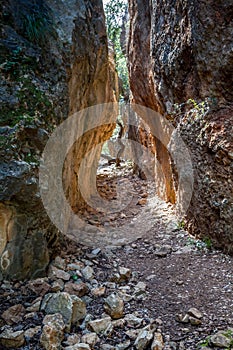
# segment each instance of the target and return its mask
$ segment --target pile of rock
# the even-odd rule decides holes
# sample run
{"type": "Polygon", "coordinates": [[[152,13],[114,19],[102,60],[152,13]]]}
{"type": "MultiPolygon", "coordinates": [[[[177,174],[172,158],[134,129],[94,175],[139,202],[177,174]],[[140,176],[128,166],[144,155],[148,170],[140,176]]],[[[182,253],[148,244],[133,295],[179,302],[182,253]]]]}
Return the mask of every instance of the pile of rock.
{"type": "MultiPolygon", "coordinates": [[[[89,350],[93,349],[114,350],[134,349],[139,350],[187,350],[183,341],[173,342],[167,334],[163,333],[163,321],[159,318],[151,320],[147,309],[140,307],[140,302],[148,296],[147,286],[145,282],[139,280],[138,273],[118,264],[118,260],[114,256],[103,253],[98,248],[89,253],[83,251],[65,258],[57,257],[50,265],[47,277],[25,282],[16,283],[4,281],[0,286],[5,303],[8,307],[3,310],[0,320],[0,349],[24,349],[29,346],[37,349],[56,350],[62,349],[67,350],[89,350]]],[[[233,340],[231,330],[224,332],[219,332],[209,337],[206,341],[202,342],[202,348],[206,350],[213,348],[229,348],[233,340]]],[[[176,320],[181,323],[188,323],[191,327],[199,326],[203,321],[203,314],[197,308],[189,308],[186,313],[176,314],[176,320]]]]}
{"type": "Polygon", "coordinates": [[[111,272],[106,280],[99,281],[95,267],[99,265],[98,258],[101,249],[96,249],[78,259],[76,255],[65,259],[58,257],[50,264],[48,277],[37,279],[26,283],[18,282],[14,284],[6,281],[0,286],[10,304],[10,295],[19,288],[24,295],[33,295],[30,303],[25,302],[12,305],[2,313],[0,341],[1,345],[6,348],[22,348],[26,345],[34,344],[45,350],[60,349],[72,350],[79,349],[100,349],[107,350],[116,349],[121,350],[133,347],[139,350],[147,349],[162,350],[164,346],[163,339],[158,323],[145,317],[140,316],[138,312],[130,313],[130,301],[144,299],[146,292],[146,283],[138,281],[136,273],[125,267],[118,266],[117,262],[113,262],[113,266],[108,266],[111,272]]]}

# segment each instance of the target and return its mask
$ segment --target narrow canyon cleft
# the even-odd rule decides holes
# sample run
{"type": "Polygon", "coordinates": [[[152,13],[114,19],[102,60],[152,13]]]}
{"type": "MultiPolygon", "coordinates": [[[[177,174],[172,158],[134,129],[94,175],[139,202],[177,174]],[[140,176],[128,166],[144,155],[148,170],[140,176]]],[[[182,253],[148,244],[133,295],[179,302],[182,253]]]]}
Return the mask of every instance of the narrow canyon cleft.
{"type": "Polygon", "coordinates": [[[231,0],[207,1],[175,0],[68,0],[2,0],[0,6],[0,99],[1,103],[0,126],[0,349],[75,350],[200,350],[233,349],[233,319],[232,315],[233,257],[233,112],[232,87],[233,83],[232,24],[233,6],[231,0]]]}

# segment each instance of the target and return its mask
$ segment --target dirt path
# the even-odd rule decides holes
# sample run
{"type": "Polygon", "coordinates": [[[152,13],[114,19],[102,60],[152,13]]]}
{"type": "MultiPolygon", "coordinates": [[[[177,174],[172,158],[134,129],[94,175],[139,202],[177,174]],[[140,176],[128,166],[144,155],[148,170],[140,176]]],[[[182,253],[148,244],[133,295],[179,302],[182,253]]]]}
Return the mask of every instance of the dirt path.
{"type": "MultiPolygon", "coordinates": [[[[145,310],[149,317],[162,319],[162,323],[161,327],[166,338],[176,342],[184,341],[184,349],[196,349],[196,344],[202,339],[220,329],[226,329],[233,326],[233,316],[232,312],[233,302],[233,296],[232,292],[233,280],[232,258],[225,256],[219,252],[208,250],[203,243],[193,240],[184,231],[168,231],[161,226],[154,227],[153,233],[149,236],[145,237],[132,246],[126,247],[118,252],[119,264],[129,267],[137,272],[141,281],[145,282],[147,286],[147,291],[146,295],[141,302],[140,309],[145,310]],[[185,314],[191,307],[195,307],[203,313],[202,325],[194,325],[177,322],[177,314],[185,314]],[[163,249],[167,244],[168,253],[164,252],[164,256],[158,256],[163,249]]],[[[136,303],[133,308],[138,309],[138,305],[136,303]]]]}
{"type": "MultiPolygon", "coordinates": [[[[229,330],[233,325],[233,258],[211,248],[211,241],[202,242],[193,238],[179,226],[172,207],[154,197],[154,187],[133,176],[129,167],[122,167],[117,170],[113,167],[103,167],[97,184],[103,199],[117,200],[117,182],[130,184],[130,201],[124,210],[107,215],[87,206],[78,212],[87,230],[73,231],[75,241],[67,241],[67,246],[51,264],[47,277],[34,281],[22,282],[18,281],[10,283],[5,281],[0,284],[1,318],[0,349],[17,348],[22,350],[43,349],[41,342],[45,331],[46,308],[42,307],[44,300],[49,293],[53,297],[66,293],[80,297],[86,306],[86,317],[76,324],[71,324],[71,328],[63,334],[60,340],[53,335],[62,333],[49,323],[49,330],[53,336],[47,340],[47,350],[52,344],[57,348],[70,350],[85,349],[121,350],[127,349],[170,350],[196,350],[200,341],[207,343],[205,339],[220,330],[229,330]],[[106,298],[117,294],[124,306],[124,313],[109,320],[106,319],[106,298]],[[90,336],[91,321],[104,318],[108,328],[101,331],[93,344],[89,345],[86,335],[90,336]],[[21,343],[13,342],[13,347],[5,346],[6,342],[2,341],[2,334],[11,337],[11,332],[21,332],[21,343]],[[152,338],[143,340],[143,344],[136,345],[140,334],[144,337],[150,337],[152,330],[163,339],[159,347],[152,346],[152,338]],[[191,307],[197,309],[202,317],[186,316],[191,307]],[[107,244],[98,244],[107,237],[107,244]],[[102,235],[100,239],[95,239],[100,231],[102,235]],[[87,236],[86,245],[79,245],[84,242],[87,236]],[[133,232],[137,238],[132,239],[133,232]],[[87,344],[79,346],[79,342],[87,344]]],[[[221,349],[210,342],[210,347],[200,347],[204,349],[221,349]]],[[[63,304],[58,312],[62,314],[65,308],[63,304]]],[[[123,198],[128,189],[123,187],[123,198]]],[[[232,349],[230,345],[224,348],[232,349]]]]}
{"type": "MultiPolygon", "coordinates": [[[[154,188],[145,182],[131,176],[126,172],[126,176],[130,177],[131,182],[134,182],[134,187],[138,195],[125,212],[124,222],[133,218],[139,225],[141,221],[140,213],[145,221],[143,233],[140,229],[141,237],[135,241],[119,249],[113,250],[113,256],[118,265],[127,267],[136,273],[141,281],[145,282],[147,289],[143,299],[131,304],[130,309],[145,315],[151,319],[161,319],[161,326],[166,339],[180,343],[184,349],[196,349],[197,343],[218,330],[233,327],[233,259],[212,248],[211,240],[201,241],[192,237],[180,227],[172,207],[154,196],[154,188]],[[197,326],[176,321],[179,314],[184,315],[193,306],[203,313],[202,324],[197,326]],[[146,189],[148,197],[143,206],[136,205],[141,201],[140,195],[144,198],[146,189]]],[[[123,220],[118,218],[117,225],[120,229],[124,230],[123,220]]]]}

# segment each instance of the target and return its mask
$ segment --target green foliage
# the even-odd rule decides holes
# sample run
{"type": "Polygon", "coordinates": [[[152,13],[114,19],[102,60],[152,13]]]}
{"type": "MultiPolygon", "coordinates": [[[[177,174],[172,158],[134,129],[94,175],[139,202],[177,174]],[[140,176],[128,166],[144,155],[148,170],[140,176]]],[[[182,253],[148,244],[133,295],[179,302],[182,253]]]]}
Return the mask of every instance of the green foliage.
{"type": "Polygon", "coordinates": [[[123,0],[116,1],[114,0],[109,0],[105,6],[105,11],[107,28],[108,38],[112,43],[114,48],[116,67],[119,77],[122,83],[123,89],[123,93],[127,95],[129,91],[129,82],[127,65],[127,61],[122,49],[121,42],[121,36],[123,25],[125,25],[124,20],[126,16],[128,9],[127,1],[123,0]]]}
{"type": "Polygon", "coordinates": [[[190,237],[189,236],[187,243],[189,245],[195,246],[198,250],[209,249],[213,248],[212,247],[212,243],[211,238],[207,237],[205,237],[201,240],[202,239],[197,239],[190,237]]]}
{"type": "MultiPolygon", "coordinates": [[[[226,330],[223,334],[227,337],[230,338],[232,338],[233,336],[233,330],[231,329],[226,330]]],[[[232,344],[230,345],[233,345],[233,341],[232,339],[232,344]]]]}
{"type": "Polygon", "coordinates": [[[20,87],[17,92],[16,95],[18,99],[18,105],[17,109],[11,109],[2,107],[1,112],[1,117],[0,126],[8,125],[13,126],[20,122],[21,120],[25,120],[29,122],[34,120],[36,116],[43,121],[48,121],[52,122],[54,115],[52,105],[49,99],[46,95],[45,92],[40,90],[32,81],[29,77],[25,76],[21,78],[20,87]]]}
{"type": "Polygon", "coordinates": [[[193,99],[189,99],[187,102],[188,104],[190,103],[197,112],[199,116],[203,116],[208,110],[209,109],[209,105],[208,100],[202,101],[199,103],[198,103],[194,100],[193,99]]]}
{"type": "Polygon", "coordinates": [[[30,66],[31,71],[32,70],[36,70],[38,66],[38,63],[35,57],[31,57],[25,56],[20,46],[19,46],[14,50],[10,52],[9,51],[0,57],[0,72],[1,72],[5,75],[7,79],[9,78],[16,81],[20,80],[20,79],[22,75],[27,73],[30,66]]]}
{"type": "Polygon", "coordinates": [[[199,349],[203,347],[207,347],[208,346],[210,342],[210,338],[212,337],[209,336],[207,337],[202,341],[198,343],[198,347],[199,349]]]}
{"type": "Polygon", "coordinates": [[[202,241],[205,243],[207,249],[211,249],[212,247],[212,241],[210,237],[203,237],[202,241]]]}
{"type": "Polygon", "coordinates": [[[110,0],[106,3],[105,7],[106,21],[109,39],[113,42],[115,42],[115,41],[119,36],[121,32],[121,28],[123,24],[123,18],[125,15],[128,8],[127,6],[127,2],[124,0],[120,0],[116,1],[114,0],[110,0]]]}
{"type": "Polygon", "coordinates": [[[177,225],[177,227],[180,231],[180,229],[184,229],[185,225],[185,223],[182,219],[182,221],[179,221],[177,225]]]}
{"type": "Polygon", "coordinates": [[[12,158],[25,161],[29,163],[39,164],[39,158],[37,152],[35,148],[31,147],[29,140],[20,140],[19,134],[23,130],[29,126],[39,127],[37,119],[26,115],[21,116],[21,121],[12,128],[7,129],[6,134],[0,135],[0,159],[2,158],[4,159],[9,157],[12,158]]]}
{"type": "Polygon", "coordinates": [[[180,116],[185,116],[183,115],[191,116],[194,120],[203,119],[212,107],[216,106],[217,102],[215,98],[213,97],[208,97],[204,100],[199,102],[193,99],[189,99],[185,102],[181,104],[175,104],[172,106],[171,115],[175,117],[180,116]]]}
{"type": "Polygon", "coordinates": [[[49,7],[46,4],[44,0],[11,0],[9,8],[9,12],[12,17],[13,24],[19,32],[23,36],[33,43],[41,46],[45,45],[50,35],[54,35],[55,33],[51,11],[49,7]]]}

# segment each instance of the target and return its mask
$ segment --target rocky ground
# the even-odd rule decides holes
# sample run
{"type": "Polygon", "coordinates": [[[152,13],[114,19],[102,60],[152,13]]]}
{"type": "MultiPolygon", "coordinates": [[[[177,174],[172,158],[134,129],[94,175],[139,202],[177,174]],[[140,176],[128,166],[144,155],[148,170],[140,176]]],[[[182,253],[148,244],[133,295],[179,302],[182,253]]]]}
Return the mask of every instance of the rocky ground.
{"type": "Polygon", "coordinates": [[[103,247],[95,246],[94,239],[92,248],[68,239],[62,252],[50,264],[47,277],[31,281],[2,282],[0,286],[1,312],[0,324],[1,328],[0,339],[0,349],[52,349],[80,350],[91,349],[114,350],[135,349],[140,350],[147,349],[156,350],[233,349],[233,298],[232,294],[233,280],[232,258],[214,249],[210,240],[200,241],[190,236],[183,228],[183,223],[176,220],[172,208],[155,197],[151,198],[150,186],[144,181],[132,176],[131,172],[122,168],[116,173],[113,166],[104,171],[99,178],[98,186],[102,196],[115,200],[117,176],[129,179],[133,188],[133,196],[127,208],[120,214],[108,218],[89,208],[83,208],[80,214],[88,223],[106,230],[111,226],[119,229],[137,221],[142,211],[148,223],[137,239],[118,247],[114,246],[103,247]]]}

